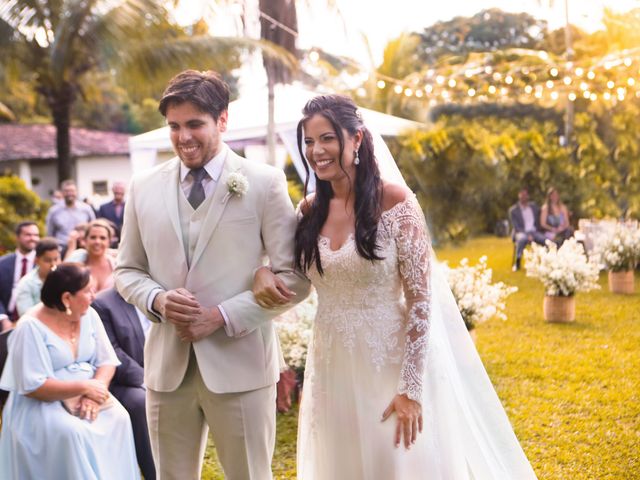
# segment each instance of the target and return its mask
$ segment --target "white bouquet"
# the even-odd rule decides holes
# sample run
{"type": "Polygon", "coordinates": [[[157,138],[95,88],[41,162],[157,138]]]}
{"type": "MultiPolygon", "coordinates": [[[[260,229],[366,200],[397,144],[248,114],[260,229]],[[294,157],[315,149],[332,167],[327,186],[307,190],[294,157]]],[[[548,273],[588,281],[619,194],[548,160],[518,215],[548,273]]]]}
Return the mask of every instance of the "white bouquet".
{"type": "Polygon", "coordinates": [[[278,335],[286,364],[291,368],[297,371],[303,370],[305,366],[308,348],[312,337],[312,327],[317,308],[317,295],[314,289],[311,294],[303,301],[283,314],[276,318],[275,325],[278,335]]]}
{"type": "Polygon", "coordinates": [[[595,244],[594,253],[606,270],[617,272],[633,270],[640,259],[640,230],[636,229],[634,230],[618,224],[609,234],[603,235],[597,239],[595,244]]]}
{"type": "Polygon", "coordinates": [[[492,270],[487,267],[487,256],[482,256],[476,266],[470,266],[467,258],[462,259],[459,266],[455,268],[450,268],[446,265],[445,271],[449,284],[468,330],[472,330],[478,324],[486,321],[493,317],[497,317],[503,320],[507,318],[504,312],[506,297],[517,291],[517,287],[507,285],[502,282],[492,283],[492,270]]]}
{"type": "Polygon", "coordinates": [[[588,261],[583,248],[574,238],[570,238],[558,249],[555,243],[548,240],[545,247],[533,244],[531,251],[524,251],[526,272],[528,277],[540,278],[545,287],[545,294],[549,296],[571,296],[580,291],[588,291],[600,288],[598,283],[599,273],[599,266],[594,262],[588,261]]]}

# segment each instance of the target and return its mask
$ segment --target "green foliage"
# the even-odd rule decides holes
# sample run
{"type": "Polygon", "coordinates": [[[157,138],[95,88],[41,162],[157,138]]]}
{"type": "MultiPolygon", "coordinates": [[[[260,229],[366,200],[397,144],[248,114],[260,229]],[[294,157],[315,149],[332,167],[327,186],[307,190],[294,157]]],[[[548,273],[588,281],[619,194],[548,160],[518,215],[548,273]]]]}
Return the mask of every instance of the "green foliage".
{"type": "MultiPolygon", "coordinates": [[[[544,322],[542,314],[543,286],[535,279],[526,277],[524,272],[514,274],[510,271],[512,247],[510,239],[478,238],[460,247],[437,250],[439,259],[456,265],[463,257],[472,258],[487,255],[496,280],[517,286],[519,290],[507,300],[507,321],[487,322],[477,327],[477,348],[520,442],[538,477],[547,480],[579,479],[584,480],[620,480],[634,478],[634,472],[640,471],[640,460],[637,454],[640,445],[637,433],[640,429],[640,357],[636,354],[640,341],[640,331],[637,327],[640,295],[625,296],[609,294],[604,274],[600,280],[602,290],[577,295],[576,323],[571,325],[551,324],[544,322]]],[[[278,414],[276,449],[273,463],[274,479],[295,479],[296,410],[286,414],[278,414]]],[[[210,442],[206,457],[203,478],[209,480],[224,478],[210,442]]]]}
{"type": "Polygon", "coordinates": [[[546,190],[552,186],[558,188],[576,223],[580,217],[637,216],[640,212],[640,168],[637,156],[640,149],[640,140],[634,132],[625,128],[638,114],[638,107],[632,103],[625,103],[601,116],[591,113],[578,113],[575,119],[575,149],[559,146],[558,133],[559,127],[556,121],[537,121],[529,117],[509,118],[486,116],[468,119],[460,116],[443,116],[428,132],[415,132],[404,137],[396,153],[399,165],[409,185],[416,193],[427,213],[436,241],[459,241],[480,233],[492,231],[496,222],[507,217],[508,208],[515,202],[519,188],[527,187],[533,199],[540,205],[544,202],[546,190]]]}
{"type": "Polygon", "coordinates": [[[448,21],[438,22],[427,28],[420,34],[421,40],[420,54],[425,63],[434,64],[443,56],[450,55],[458,55],[463,56],[472,51],[486,51],[504,49],[513,47],[524,48],[533,48],[539,43],[546,28],[546,22],[537,19],[526,13],[508,13],[496,8],[481,11],[470,18],[459,16],[448,21]]]}
{"type": "Polygon", "coordinates": [[[38,223],[41,231],[44,231],[44,221],[48,207],[48,202],[44,202],[33,192],[26,188],[24,181],[14,176],[0,176],[0,253],[14,249],[16,245],[15,240],[15,227],[22,221],[34,221],[38,223]]]}

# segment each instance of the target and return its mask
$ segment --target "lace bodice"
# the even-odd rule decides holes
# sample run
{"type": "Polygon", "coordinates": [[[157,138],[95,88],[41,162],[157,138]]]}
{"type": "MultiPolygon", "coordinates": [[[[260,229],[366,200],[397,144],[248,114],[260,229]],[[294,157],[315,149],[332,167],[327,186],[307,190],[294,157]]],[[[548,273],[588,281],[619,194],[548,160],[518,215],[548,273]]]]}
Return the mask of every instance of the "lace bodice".
{"type": "Polygon", "coordinates": [[[331,250],[329,238],[319,237],[319,248],[324,273],[322,277],[312,266],[309,275],[318,293],[318,311],[314,328],[313,355],[316,361],[330,362],[332,349],[344,348],[352,352],[364,345],[374,369],[379,371],[389,365],[400,365],[400,375],[397,392],[420,402],[427,353],[430,306],[430,292],[429,279],[431,248],[422,212],[415,198],[411,197],[383,213],[378,228],[378,254],[384,259],[372,262],[359,256],[352,236],[337,250],[331,250]]]}

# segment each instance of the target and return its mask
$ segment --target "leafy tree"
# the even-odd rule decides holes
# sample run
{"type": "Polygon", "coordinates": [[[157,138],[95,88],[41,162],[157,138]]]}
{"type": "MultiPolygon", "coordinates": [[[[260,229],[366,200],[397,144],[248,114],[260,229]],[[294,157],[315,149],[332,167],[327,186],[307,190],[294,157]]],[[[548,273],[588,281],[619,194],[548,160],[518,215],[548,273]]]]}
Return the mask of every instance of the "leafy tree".
{"type": "Polygon", "coordinates": [[[451,55],[465,55],[471,52],[482,52],[514,48],[535,48],[542,38],[542,34],[547,28],[545,21],[539,20],[526,13],[508,13],[498,9],[494,8],[482,11],[471,17],[456,17],[451,20],[438,22],[431,26],[426,28],[420,33],[421,41],[420,55],[423,61],[428,64],[435,64],[440,57],[451,55]]]}
{"type": "Polygon", "coordinates": [[[39,225],[41,231],[44,231],[44,222],[49,203],[43,201],[33,192],[26,188],[24,181],[14,176],[0,176],[0,253],[16,248],[14,231],[19,222],[29,220],[36,221],[39,225]]]}
{"type": "Polygon", "coordinates": [[[65,0],[44,2],[29,0],[0,0],[0,50],[19,60],[27,71],[33,72],[36,91],[45,99],[57,131],[58,180],[72,177],[72,168],[69,131],[72,117],[72,108],[86,87],[87,73],[118,67],[119,81],[129,89],[140,92],[154,88],[181,69],[188,68],[206,69],[228,64],[225,54],[232,48],[240,46],[257,46],[256,42],[246,39],[227,39],[205,35],[191,36],[170,22],[162,0],[65,0]]]}

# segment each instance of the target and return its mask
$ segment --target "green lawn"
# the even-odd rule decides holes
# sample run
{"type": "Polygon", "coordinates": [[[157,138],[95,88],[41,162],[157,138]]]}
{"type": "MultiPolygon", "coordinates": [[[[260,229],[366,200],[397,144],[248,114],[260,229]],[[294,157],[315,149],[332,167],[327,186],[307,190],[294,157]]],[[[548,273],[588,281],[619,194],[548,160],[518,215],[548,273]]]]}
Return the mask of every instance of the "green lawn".
{"type": "MultiPolygon", "coordinates": [[[[527,278],[524,272],[512,273],[510,267],[512,248],[509,239],[483,238],[471,241],[459,248],[447,248],[438,251],[439,258],[454,265],[465,256],[474,264],[481,255],[487,255],[495,278],[516,286],[520,289],[507,300],[508,321],[495,320],[477,328],[477,347],[526,453],[540,479],[640,479],[640,334],[638,328],[640,321],[640,294],[622,296],[609,294],[605,274],[601,276],[601,290],[577,295],[576,324],[564,325],[545,323],[542,317],[543,288],[536,279],[527,278]]],[[[278,436],[273,468],[275,479],[295,478],[295,451],[296,417],[294,413],[278,416],[278,436]]],[[[203,479],[223,479],[215,458],[215,450],[210,447],[207,451],[203,479]]],[[[637,290],[640,291],[640,279],[636,278],[637,290]]]]}

